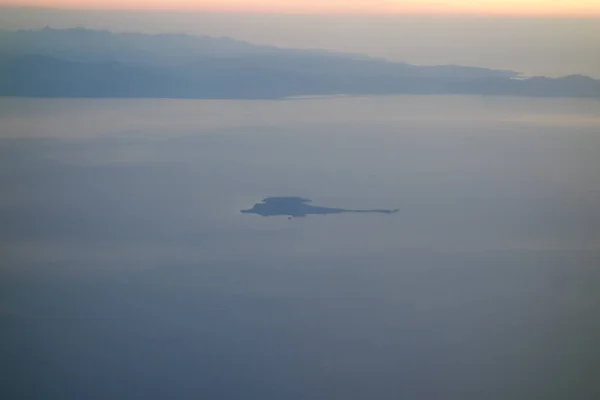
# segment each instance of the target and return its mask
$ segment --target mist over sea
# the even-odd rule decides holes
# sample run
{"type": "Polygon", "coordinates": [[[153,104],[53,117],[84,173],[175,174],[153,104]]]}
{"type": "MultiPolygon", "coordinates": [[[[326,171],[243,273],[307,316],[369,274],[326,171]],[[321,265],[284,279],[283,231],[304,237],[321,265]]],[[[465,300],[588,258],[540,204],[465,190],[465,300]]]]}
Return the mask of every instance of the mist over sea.
{"type": "Polygon", "coordinates": [[[591,100],[461,96],[386,96],[291,99],[276,101],[53,99],[0,98],[0,347],[1,399],[166,399],[592,399],[600,395],[600,293],[600,103],[591,100]],[[399,209],[398,213],[313,215],[302,218],[264,217],[239,212],[270,196],[296,196],[311,199],[314,205],[347,209],[399,209]]]}

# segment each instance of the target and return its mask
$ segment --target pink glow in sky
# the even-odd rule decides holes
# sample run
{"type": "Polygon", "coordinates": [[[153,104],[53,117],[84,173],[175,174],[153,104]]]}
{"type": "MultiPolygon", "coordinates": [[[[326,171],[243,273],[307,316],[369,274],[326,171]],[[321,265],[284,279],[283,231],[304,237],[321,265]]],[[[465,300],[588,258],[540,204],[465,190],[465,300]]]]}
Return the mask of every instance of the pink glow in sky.
{"type": "Polygon", "coordinates": [[[181,10],[234,12],[325,14],[337,13],[368,14],[411,14],[415,13],[512,15],[522,15],[591,16],[600,16],[600,0],[431,0],[0,0],[1,5],[32,6],[77,9],[112,9],[135,10],[181,10]]]}

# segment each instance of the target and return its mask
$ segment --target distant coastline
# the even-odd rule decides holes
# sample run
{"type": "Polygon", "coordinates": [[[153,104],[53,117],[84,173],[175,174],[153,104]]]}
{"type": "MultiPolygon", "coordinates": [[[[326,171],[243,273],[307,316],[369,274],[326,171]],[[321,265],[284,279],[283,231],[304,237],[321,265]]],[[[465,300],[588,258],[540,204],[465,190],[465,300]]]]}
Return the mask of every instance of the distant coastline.
{"type": "Polygon", "coordinates": [[[359,96],[402,95],[473,95],[496,96],[600,98],[600,80],[581,75],[572,75],[558,78],[522,76],[519,72],[468,66],[444,65],[426,66],[395,62],[365,56],[316,50],[304,50],[255,45],[229,38],[218,38],[168,34],[154,35],[132,33],[118,34],[81,28],[64,30],[45,28],[40,30],[0,31],[0,96],[52,98],[169,98],[192,99],[287,99],[294,100],[359,96]]]}

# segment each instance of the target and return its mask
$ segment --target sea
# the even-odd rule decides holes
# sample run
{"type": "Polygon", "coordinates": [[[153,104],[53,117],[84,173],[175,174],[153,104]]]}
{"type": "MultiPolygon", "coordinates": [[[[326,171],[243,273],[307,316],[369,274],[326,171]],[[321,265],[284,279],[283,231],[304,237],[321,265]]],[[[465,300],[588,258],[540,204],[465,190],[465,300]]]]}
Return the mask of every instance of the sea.
{"type": "Polygon", "coordinates": [[[350,96],[257,101],[148,99],[48,99],[0,98],[0,397],[4,399],[531,399],[600,399],[600,102],[594,100],[461,96],[350,96]],[[239,211],[275,195],[309,198],[313,205],[349,209],[399,209],[398,213],[313,215],[297,218],[243,214],[239,211]]]}

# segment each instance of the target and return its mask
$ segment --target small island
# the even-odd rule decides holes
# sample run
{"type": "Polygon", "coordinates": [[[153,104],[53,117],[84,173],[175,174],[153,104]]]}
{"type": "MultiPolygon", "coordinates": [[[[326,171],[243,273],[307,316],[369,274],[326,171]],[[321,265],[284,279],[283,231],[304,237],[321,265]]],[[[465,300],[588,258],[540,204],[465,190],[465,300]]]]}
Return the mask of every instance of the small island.
{"type": "Polygon", "coordinates": [[[351,213],[369,213],[390,214],[398,212],[398,208],[390,210],[384,209],[357,210],[337,208],[317,206],[313,206],[310,199],[299,197],[267,197],[260,202],[254,205],[251,209],[241,210],[241,213],[248,214],[255,214],[267,217],[270,216],[288,216],[290,219],[294,217],[305,217],[310,214],[328,214],[351,213]]]}

